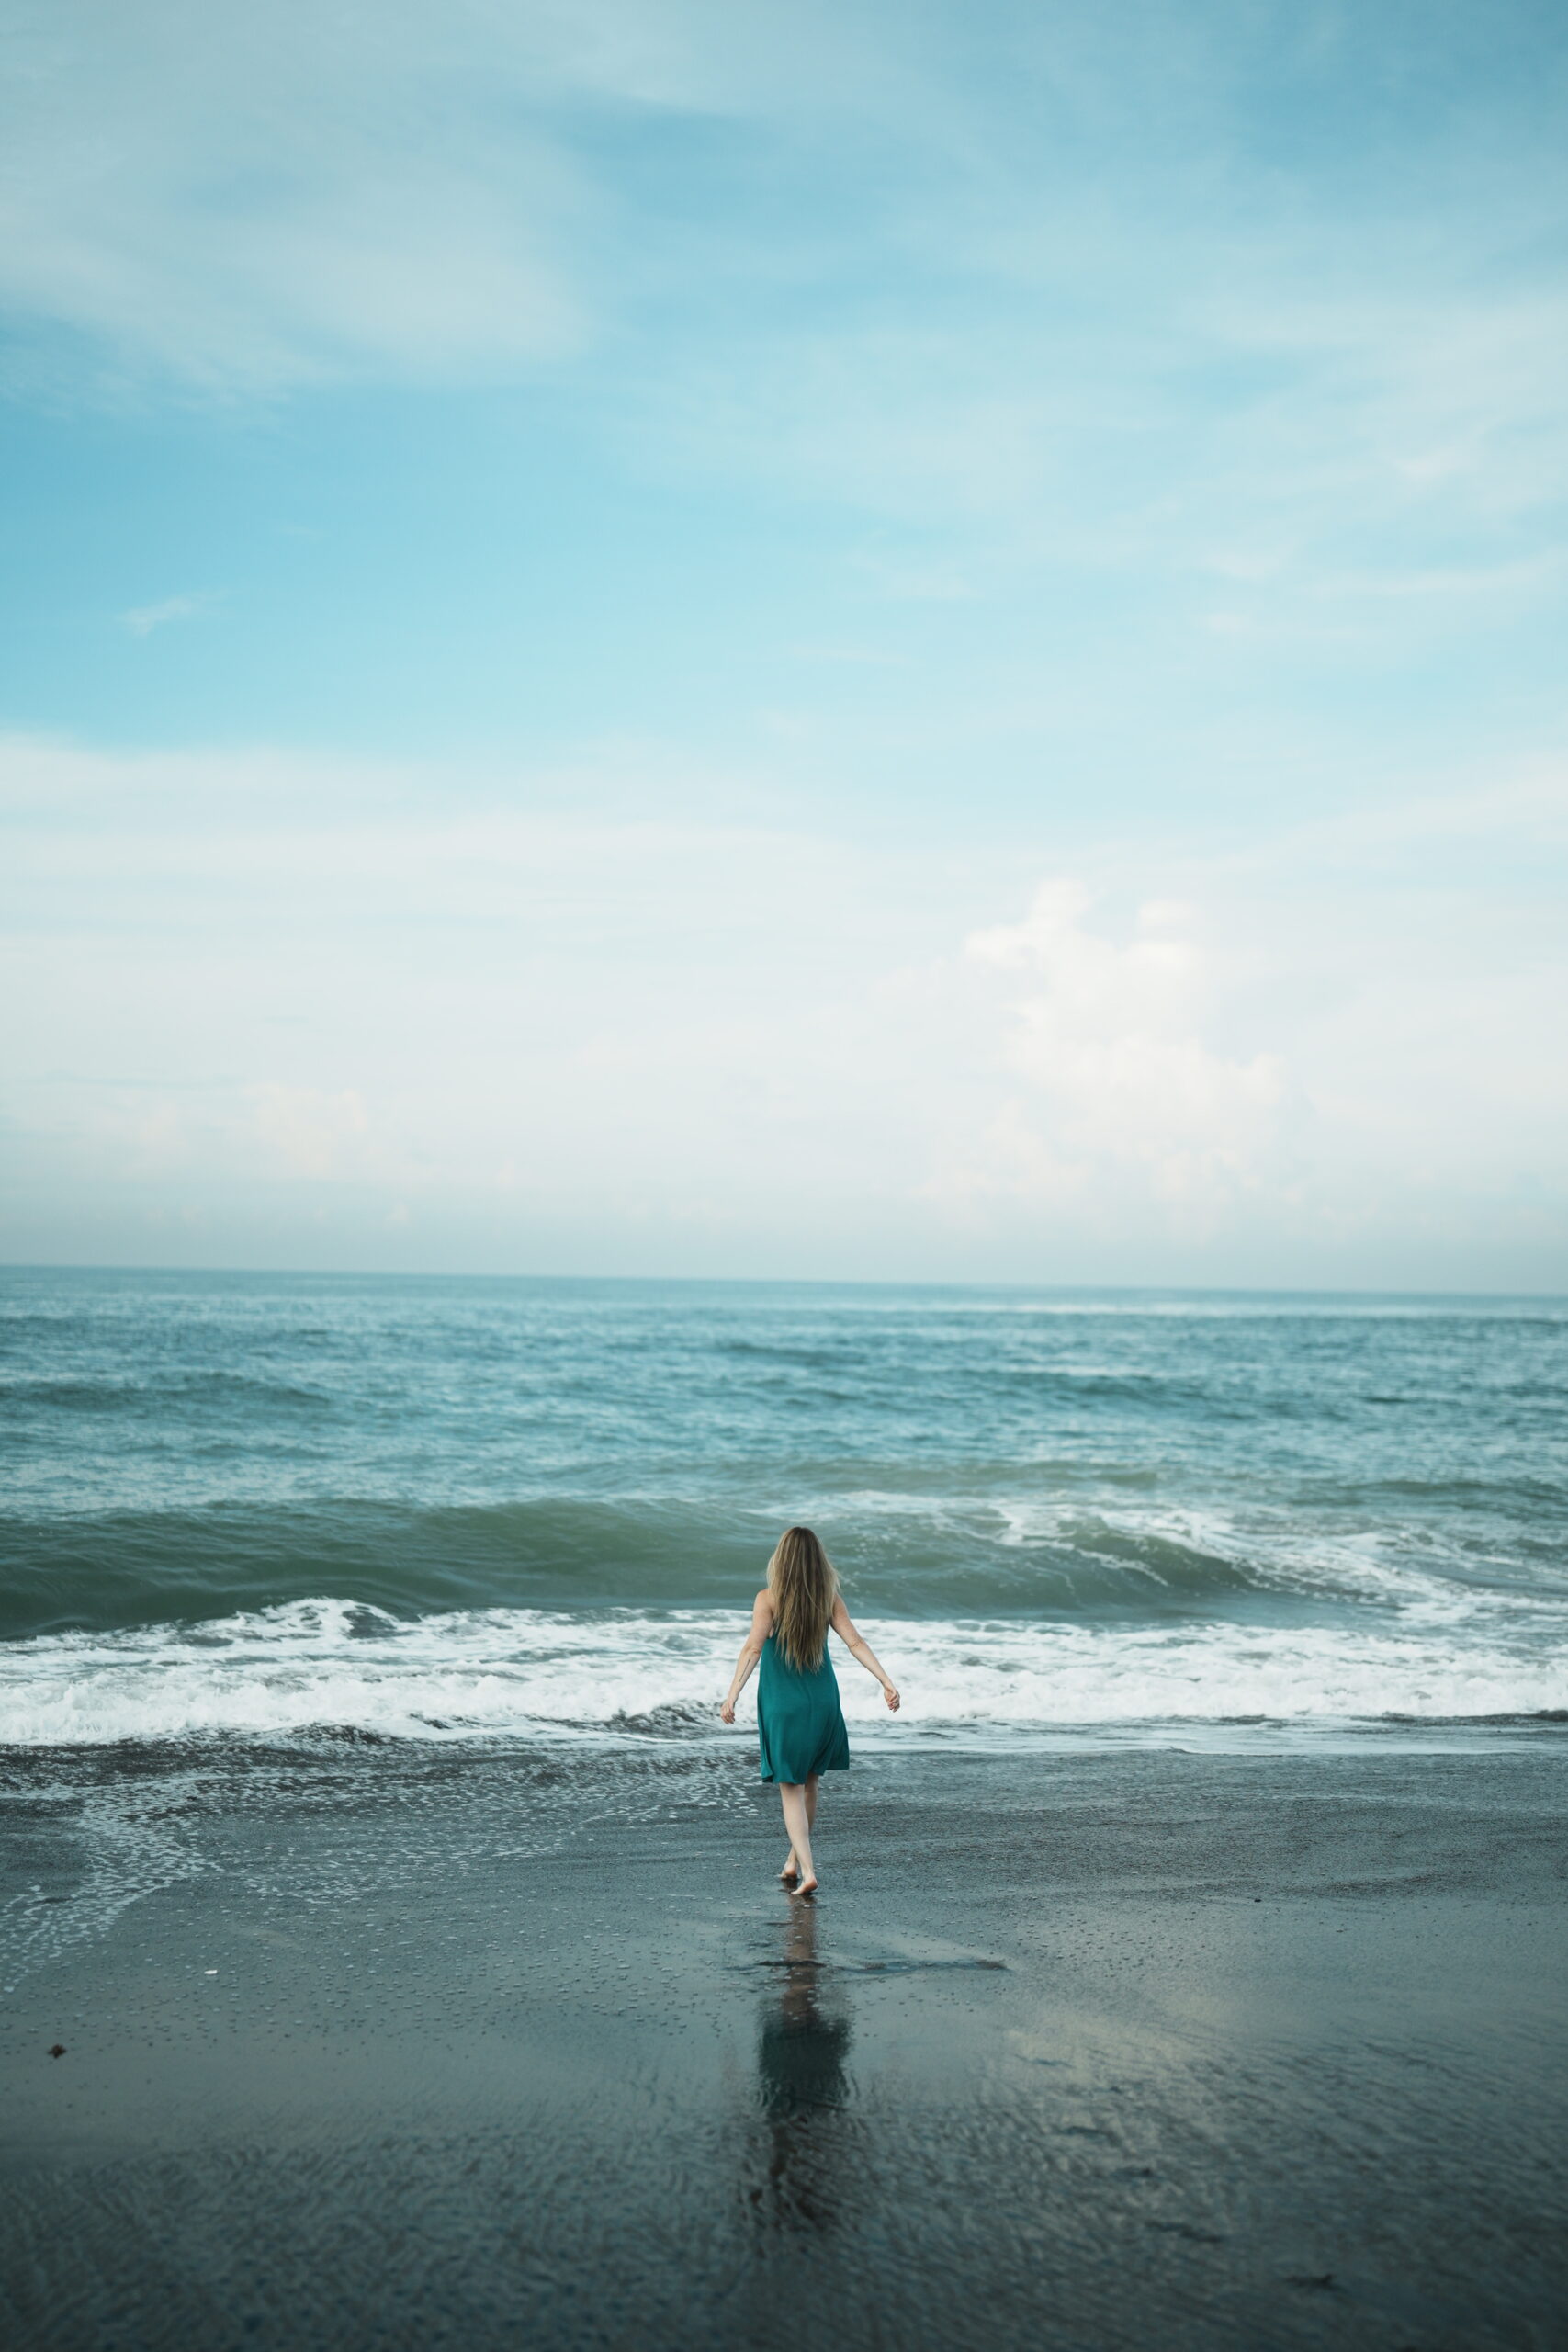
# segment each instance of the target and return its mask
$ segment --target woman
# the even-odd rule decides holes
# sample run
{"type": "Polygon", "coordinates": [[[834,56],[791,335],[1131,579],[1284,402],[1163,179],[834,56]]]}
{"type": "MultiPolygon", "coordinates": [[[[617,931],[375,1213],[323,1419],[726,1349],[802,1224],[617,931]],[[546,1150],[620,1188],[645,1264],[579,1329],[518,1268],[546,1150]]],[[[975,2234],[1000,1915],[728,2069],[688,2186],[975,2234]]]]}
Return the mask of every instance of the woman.
{"type": "Polygon", "coordinates": [[[761,1778],[778,1784],[791,1847],[780,1877],[785,1886],[809,1896],[818,1887],[810,1843],[820,1772],[849,1768],[849,1749],[835,1674],[826,1645],[829,1626],[880,1684],[889,1711],[898,1710],[900,1696],[849,1617],[832,1566],[813,1531],[798,1526],[786,1530],[769,1562],[767,1588],[756,1597],[750,1633],[741,1649],[730,1688],[720,1711],[723,1723],[733,1724],[737,1699],[760,1658],[758,1713],[761,1778]]]}

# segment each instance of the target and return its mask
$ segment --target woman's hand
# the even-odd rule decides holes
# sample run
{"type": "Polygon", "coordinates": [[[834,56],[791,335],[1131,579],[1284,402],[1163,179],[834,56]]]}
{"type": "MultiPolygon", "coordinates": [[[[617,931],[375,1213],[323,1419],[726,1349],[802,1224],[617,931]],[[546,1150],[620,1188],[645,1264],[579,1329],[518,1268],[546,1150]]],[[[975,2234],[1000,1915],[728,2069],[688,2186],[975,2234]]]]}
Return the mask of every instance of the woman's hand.
{"type": "Polygon", "coordinates": [[[722,1722],[727,1724],[733,1724],[735,1718],[735,1704],[732,1699],[727,1699],[721,1705],[719,1712],[722,1722]]]}
{"type": "Polygon", "coordinates": [[[890,1712],[898,1712],[900,1705],[900,1697],[897,1689],[890,1684],[886,1686],[883,1693],[886,1704],[890,1712]]]}

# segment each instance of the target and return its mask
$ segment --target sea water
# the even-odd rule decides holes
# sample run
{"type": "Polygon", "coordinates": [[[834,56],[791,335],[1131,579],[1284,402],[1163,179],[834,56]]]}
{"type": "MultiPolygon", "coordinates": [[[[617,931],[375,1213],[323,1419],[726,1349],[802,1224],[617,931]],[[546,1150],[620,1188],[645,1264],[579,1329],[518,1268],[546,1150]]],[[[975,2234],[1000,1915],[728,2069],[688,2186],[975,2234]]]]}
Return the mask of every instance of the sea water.
{"type": "Polygon", "coordinates": [[[562,1752],[736,1742],[716,1715],[770,1550],[785,1523],[815,1525],[839,1566],[851,1608],[904,1694],[897,1721],[847,1656],[840,1674],[855,1745],[1264,1744],[1534,1736],[1568,1711],[1568,1301],[1102,1294],[977,1289],[14,1271],[0,1275],[0,1743],[24,1748],[288,1739],[344,1731],[394,1742],[545,1741],[562,1752]]]}

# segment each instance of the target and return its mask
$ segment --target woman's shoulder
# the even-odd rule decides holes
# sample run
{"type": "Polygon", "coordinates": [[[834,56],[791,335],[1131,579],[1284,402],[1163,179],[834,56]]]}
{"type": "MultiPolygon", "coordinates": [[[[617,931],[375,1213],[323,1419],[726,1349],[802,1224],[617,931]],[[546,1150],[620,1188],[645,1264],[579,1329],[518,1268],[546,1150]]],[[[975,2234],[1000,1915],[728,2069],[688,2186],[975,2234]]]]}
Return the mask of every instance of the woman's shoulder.
{"type": "Polygon", "coordinates": [[[762,1612],[771,1618],[774,1612],[773,1598],[770,1589],[765,1587],[755,1596],[754,1606],[754,1613],[762,1612]]]}

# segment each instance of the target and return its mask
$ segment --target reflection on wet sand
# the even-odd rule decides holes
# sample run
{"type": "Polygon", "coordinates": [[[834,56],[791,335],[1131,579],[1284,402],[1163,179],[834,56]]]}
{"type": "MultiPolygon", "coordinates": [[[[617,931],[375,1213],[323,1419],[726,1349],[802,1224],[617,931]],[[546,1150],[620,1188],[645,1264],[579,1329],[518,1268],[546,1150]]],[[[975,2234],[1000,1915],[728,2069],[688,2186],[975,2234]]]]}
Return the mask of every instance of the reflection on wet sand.
{"type": "Polygon", "coordinates": [[[850,2086],[845,2064],[852,2033],[840,1982],[818,1951],[818,1913],[811,1902],[795,1901],[789,1905],[781,1959],[772,1964],[782,1979],[763,2011],[758,2039],[759,2101],[767,2131],[767,2189],[754,2195],[776,2225],[828,2230],[841,2217],[847,2173],[840,2112],[849,2103],[850,2086]]]}

